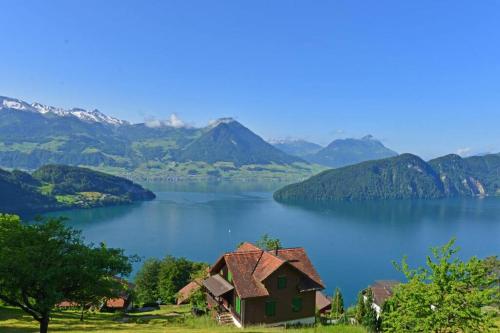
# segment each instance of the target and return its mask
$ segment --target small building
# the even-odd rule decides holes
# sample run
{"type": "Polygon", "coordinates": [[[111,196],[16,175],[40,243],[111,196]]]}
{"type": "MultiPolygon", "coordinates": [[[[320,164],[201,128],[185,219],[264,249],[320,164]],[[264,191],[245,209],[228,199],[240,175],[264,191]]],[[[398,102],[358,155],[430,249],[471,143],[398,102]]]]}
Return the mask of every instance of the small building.
{"type": "Polygon", "coordinates": [[[124,286],[124,290],[115,298],[107,299],[104,300],[101,307],[100,306],[100,311],[109,312],[130,310],[133,306],[133,297],[131,291],[133,291],[135,287],[134,284],[123,279],[122,278],[114,277],[115,280],[119,282],[124,286]]]}
{"type": "Polygon", "coordinates": [[[387,299],[391,297],[394,291],[394,287],[401,283],[395,280],[379,280],[374,282],[375,283],[371,285],[367,288],[370,288],[373,294],[373,302],[372,307],[376,312],[379,317],[382,311],[383,306],[387,299]]]}
{"type": "Polygon", "coordinates": [[[80,306],[78,303],[71,301],[66,301],[68,300],[64,301],[63,301],[56,305],[57,308],[64,309],[71,309],[80,308],[80,306]]]}
{"type": "Polygon", "coordinates": [[[106,300],[102,308],[101,307],[101,311],[111,311],[109,312],[118,311],[122,311],[131,309],[133,304],[132,303],[132,299],[130,295],[128,294],[124,294],[116,298],[106,300]]]}
{"type": "Polygon", "coordinates": [[[316,291],[316,309],[320,314],[325,315],[331,311],[332,302],[330,298],[327,296],[321,291],[316,291]]]}
{"type": "Polygon", "coordinates": [[[189,303],[189,299],[193,293],[197,291],[201,288],[203,283],[203,279],[195,279],[182,288],[177,294],[177,298],[176,303],[178,305],[185,304],[189,303]]]}
{"type": "Polygon", "coordinates": [[[260,324],[275,325],[315,324],[316,292],[325,287],[303,248],[289,248],[270,251],[263,250],[250,243],[243,243],[236,251],[227,253],[220,257],[210,269],[210,277],[203,281],[203,285],[206,291],[208,307],[218,312],[218,318],[233,322],[238,327],[260,324]]]}

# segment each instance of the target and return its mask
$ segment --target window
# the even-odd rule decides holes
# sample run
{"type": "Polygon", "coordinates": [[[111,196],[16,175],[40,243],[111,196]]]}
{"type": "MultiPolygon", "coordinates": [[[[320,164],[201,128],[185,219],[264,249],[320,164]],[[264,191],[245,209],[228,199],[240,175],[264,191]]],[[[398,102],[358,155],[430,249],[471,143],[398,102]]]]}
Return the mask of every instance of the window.
{"type": "Polygon", "coordinates": [[[278,289],[286,289],[287,285],[287,280],[286,276],[279,276],[278,279],[278,289]]]}
{"type": "Polygon", "coordinates": [[[292,311],[295,312],[300,312],[302,309],[302,298],[298,297],[294,297],[292,301],[292,311]]]}
{"type": "Polygon", "coordinates": [[[236,295],[235,304],[235,309],[237,314],[241,315],[241,299],[237,296],[236,295]]]}
{"type": "Polygon", "coordinates": [[[227,278],[228,282],[232,283],[233,279],[232,273],[228,270],[227,278]]]}
{"type": "Polygon", "coordinates": [[[266,301],[265,306],[265,315],[269,317],[275,316],[276,312],[276,301],[272,300],[268,301],[266,301]]]}

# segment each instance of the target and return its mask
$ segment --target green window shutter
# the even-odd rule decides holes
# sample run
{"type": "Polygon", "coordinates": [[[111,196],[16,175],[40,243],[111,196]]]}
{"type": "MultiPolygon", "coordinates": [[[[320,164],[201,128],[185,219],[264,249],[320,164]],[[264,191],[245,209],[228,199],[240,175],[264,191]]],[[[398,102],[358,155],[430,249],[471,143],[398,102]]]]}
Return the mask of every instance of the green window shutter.
{"type": "Polygon", "coordinates": [[[298,297],[294,297],[292,301],[292,311],[295,312],[300,312],[302,309],[302,298],[298,297]]]}
{"type": "Polygon", "coordinates": [[[265,315],[269,317],[275,316],[276,312],[276,301],[266,301],[265,306],[265,315]]]}
{"type": "Polygon", "coordinates": [[[236,302],[235,308],[236,306],[236,313],[241,314],[241,299],[237,296],[236,295],[236,300],[235,304],[236,302]]]}
{"type": "Polygon", "coordinates": [[[231,283],[232,283],[233,278],[232,273],[228,270],[227,280],[231,283]]]}
{"type": "Polygon", "coordinates": [[[286,276],[279,276],[278,279],[278,289],[286,289],[287,285],[287,280],[286,276]]]}

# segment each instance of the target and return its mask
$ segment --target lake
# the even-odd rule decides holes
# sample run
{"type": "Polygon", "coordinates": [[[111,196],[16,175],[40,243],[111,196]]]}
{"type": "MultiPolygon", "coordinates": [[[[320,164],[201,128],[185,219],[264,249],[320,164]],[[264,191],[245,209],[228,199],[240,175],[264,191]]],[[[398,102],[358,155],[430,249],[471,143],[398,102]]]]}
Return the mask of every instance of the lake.
{"type": "Polygon", "coordinates": [[[105,242],[108,246],[125,248],[128,254],[136,254],[142,257],[162,257],[169,254],[212,263],[224,252],[233,250],[242,241],[256,241],[264,232],[280,239],[285,247],[303,246],[327,286],[329,295],[335,287],[340,287],[347,304],[353,303],[358,291],[378,279],[402,279],[392,264],[392,260],[400,261],[405,254],[412,265],[422,265],[431,246],[442,245],[453,237],[457,238],[461,257],[498,255],[500,251],[500,198],[426,201],[401,201],[353,203],[339,203],[325,207],[289,206],[277,203],[272,198],[272,189],[276,184],[261,186],[229,184],[210,185],[176,184],[145,184],[157,194],[157,200],[124,206],[57,212],[49,215],[62,215],[70,218],[69,225],[82,230],[87,242],[105,242]]]}

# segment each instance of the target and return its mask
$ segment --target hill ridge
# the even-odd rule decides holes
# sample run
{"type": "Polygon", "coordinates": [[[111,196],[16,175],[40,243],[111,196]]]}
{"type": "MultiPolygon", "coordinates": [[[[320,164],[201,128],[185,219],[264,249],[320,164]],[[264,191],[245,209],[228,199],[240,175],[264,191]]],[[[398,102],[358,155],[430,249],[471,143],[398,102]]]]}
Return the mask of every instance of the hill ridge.
{"type": "Polygon", "coordinates": [[[427,162],[415,155],[406,153],[398,156],[379,160],[363,162],[355,165],[325,171],[302,182],[285,186],[274,193],[274,198],[281,202],[316,202],[403,199],[432,199],[469,196],[495,196],[500,195],[500,155],[494,154],[478,157],[461,158],[457,155],[447,155],[427,162]]]}

